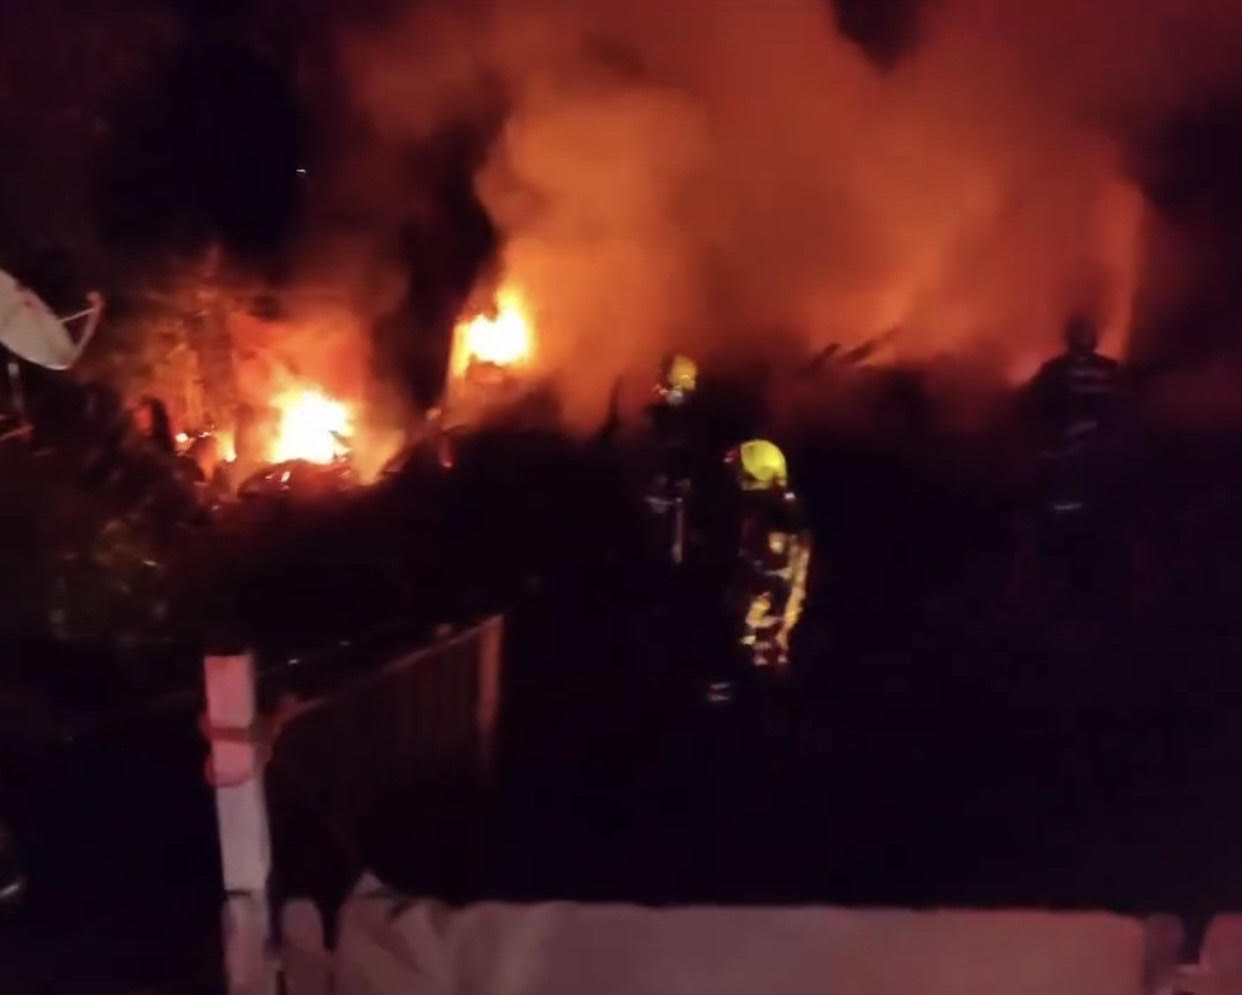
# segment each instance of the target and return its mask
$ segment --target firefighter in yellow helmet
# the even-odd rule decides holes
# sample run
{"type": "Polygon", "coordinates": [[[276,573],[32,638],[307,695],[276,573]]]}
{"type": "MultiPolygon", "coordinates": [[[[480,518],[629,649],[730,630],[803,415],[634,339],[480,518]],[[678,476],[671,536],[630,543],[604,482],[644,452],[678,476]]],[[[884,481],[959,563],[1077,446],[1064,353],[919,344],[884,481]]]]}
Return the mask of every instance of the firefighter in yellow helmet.
{"type": "Polygon", "coordinates": [[[739,485],[745,492],[776,492],[787,493],[788,477],[787,463],[783,453],[775,444],[763,439],[755,439],[743,443],[729,454],[728,460],[735,466],[739,485]]]}
{"type": "Polygon", "coordinates": [[[673,407],[679,406],[690,398],[697,386],[698,368],[694,360],[684,354],[674,354],[664,361],[662,381],[659,390],[663,403],[673,407]]]}
{"type": "Polygon", "coordinates": [[[752,439],[733,449],[727,457],[743,495],[735,610],[740,615],[739,642],[744,655],[756,666],[783,671],[788,665],[790,639],[802,612],[811,551],[811,537],[803,522],[800,504],[788,485],[788,468],[782,450],[766,439],[752,439]]]}
{"type": "Polygon", "coordinates": [[[658,527],[661,545],[666,549],[672,565],[681,566],[686,554],[688,505],[691,493],[693,434],[693,397],[698,381],[697,364],[688,356],[678,354],[667,357],[663,362],[654,402],[648,409],[655,444],[654,465],[645,495],[645,503],[658,527]]]}

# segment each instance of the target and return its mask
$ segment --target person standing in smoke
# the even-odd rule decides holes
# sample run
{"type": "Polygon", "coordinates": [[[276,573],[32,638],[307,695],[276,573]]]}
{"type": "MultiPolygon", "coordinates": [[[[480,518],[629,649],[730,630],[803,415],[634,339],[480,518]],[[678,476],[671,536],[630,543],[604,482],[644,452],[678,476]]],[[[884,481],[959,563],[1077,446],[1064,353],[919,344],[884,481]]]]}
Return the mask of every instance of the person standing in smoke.
{"type": "Polygon", "coordinates": [[[1058,515],[1083,511],[1091,500],[1101,498],[1101,489],[1107,482],[1108,445],[1119,427],[1123,383],[1121,367],[1117,361],[1098,353],[1098,331],[1093,321],[1079,314],[1068,321],[1065,331],[1066,351],[1043,365],[1032,382],[1029,395],[1042,439],[1041,460],[1049,510],[1058,515]]]}
{"type": "Polygon", "coordinates": [[[768,440],[756,439],[742,443],[728,454],[727,462],[733,467],[742,499],[736,582],[733,600],[737,618],[737,638],[743,657],[757,668],[768,668],[782,674],[788,666],[791,637],[802,613],[811,552],[811,537],[804,524],[800,503],[788,486],[786,462],[782,451],[768,440]]]}
{"type": "Polygon", "coordinates": [[[1098,333],[1094,322],[1083,316],[1073,316],[1065,326],[1066,351],[1045,363],[1030,384],[1025,402],[1039,440],[1037,503],[1033,520],[1023,529],[1011,571],[1008,600],[1021,605],[1032,584],[1039,595],[1032,604],[1044,604],[1067,624],[1126,586],[1122,570],[1125,557],[1117,546],[1124,534],[1118,502],[1125,409],[1125,383],[1121,364],[1098,353],[1098,333]]]}
{"type": "Polygon", "coordinates": [[[698,375],[697,365],[685,355],[674,355],[664,361],[655,399],[648,409],[654,440],[654,468],[644,495],[644,503],[660,527],[662,542],[673,566],[681,566],[685,560],[688,523],[688,508],[692,489],[694,436],[692,424],[692,414],[698,375]]]}

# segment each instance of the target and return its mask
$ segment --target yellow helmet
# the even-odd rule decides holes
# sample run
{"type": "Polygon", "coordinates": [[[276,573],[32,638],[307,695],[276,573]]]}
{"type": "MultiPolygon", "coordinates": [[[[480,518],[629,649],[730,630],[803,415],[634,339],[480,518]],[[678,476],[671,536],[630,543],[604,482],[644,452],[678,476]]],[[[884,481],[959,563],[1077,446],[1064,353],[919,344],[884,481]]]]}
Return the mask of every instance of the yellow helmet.
{"type": "Polygon", "coordinates": [[[754,439],[743,443],[729,455],[736,465],[741,487],[745,490],[783,489],[787,486],[788,476],[786,460],[780,449],[768,440],[754,439]]]}
{"type": "Polygon", "coordinates": [[[682,354],[677,354],[666,360],[664,379],[664,385],[666,390],[689,394],[695,390],[697,382],[698,371],[697,364],[690,358],[682,354]]]}

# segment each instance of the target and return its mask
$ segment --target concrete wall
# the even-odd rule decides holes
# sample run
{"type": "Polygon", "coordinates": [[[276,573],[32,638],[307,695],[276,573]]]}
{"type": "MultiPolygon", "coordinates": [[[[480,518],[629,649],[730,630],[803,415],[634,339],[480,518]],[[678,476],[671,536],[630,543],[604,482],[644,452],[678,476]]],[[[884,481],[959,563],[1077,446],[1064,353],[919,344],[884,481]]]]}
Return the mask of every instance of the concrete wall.
{"type": "Polygon", "coordinates": [[[725,995],[1136,995],[1142,991],[1144,940],[1142,923],[1109,914],[1022,912],[863,910],[829,908],[647,908],[617,905],[552,904],[528,906],[485,903],[454,911],[435,903],[400,899],[369,882],[342,909],[335,960],[336,990],[341,995],[725,995]]]}

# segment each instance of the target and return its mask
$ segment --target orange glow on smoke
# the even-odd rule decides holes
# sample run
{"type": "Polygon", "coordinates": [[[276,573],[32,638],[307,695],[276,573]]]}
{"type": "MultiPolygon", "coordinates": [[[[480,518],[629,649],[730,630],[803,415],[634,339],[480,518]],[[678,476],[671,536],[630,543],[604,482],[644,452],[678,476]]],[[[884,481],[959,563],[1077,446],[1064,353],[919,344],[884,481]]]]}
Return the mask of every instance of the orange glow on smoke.
{"type": "Polygon", "coordinates": [[[534,336],[532,323],[519,293],[512,288],[502,288],[496,295],[495,315],[479,314],[468,320],[459,322],[455,329],[451,370],[455,377],[464,376],[472,365],[477,363],[502,368],[513,368],[527,365],[532,359],[534,351],[534,336]]]}
{"type": "Polygon", "coordinates": [[[275,444],[270,458],[272,463],[300,460],[321,464],[328,464],[349,454],[349,443],[354,433],[354,414],[349,405],[329,397],[316,388],[293,388],[279,395],[272,403],[281,416],[275,444]]]}

